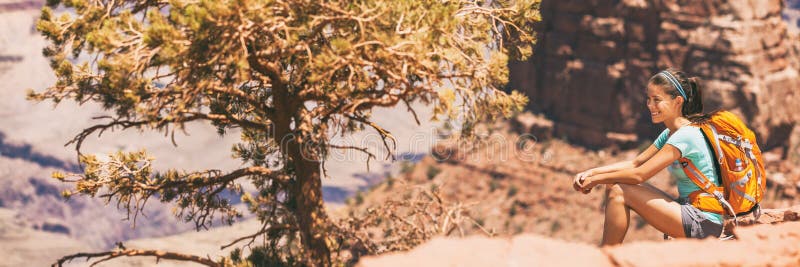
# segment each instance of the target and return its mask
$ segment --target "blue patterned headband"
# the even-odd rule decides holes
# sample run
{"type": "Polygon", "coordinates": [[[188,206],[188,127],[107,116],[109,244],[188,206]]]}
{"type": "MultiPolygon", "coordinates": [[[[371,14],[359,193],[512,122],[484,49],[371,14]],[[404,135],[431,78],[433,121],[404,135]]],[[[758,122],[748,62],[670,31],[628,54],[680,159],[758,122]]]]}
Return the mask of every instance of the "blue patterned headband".
{"type": "Polygon", "coordinates": [[[677,79],[672,74],[665,70],[659,73],[660,74],[666,78],[679,92],[684,99],[684,100],[688,100],[688,99],[685,92],[680,84],[677,79]]]}

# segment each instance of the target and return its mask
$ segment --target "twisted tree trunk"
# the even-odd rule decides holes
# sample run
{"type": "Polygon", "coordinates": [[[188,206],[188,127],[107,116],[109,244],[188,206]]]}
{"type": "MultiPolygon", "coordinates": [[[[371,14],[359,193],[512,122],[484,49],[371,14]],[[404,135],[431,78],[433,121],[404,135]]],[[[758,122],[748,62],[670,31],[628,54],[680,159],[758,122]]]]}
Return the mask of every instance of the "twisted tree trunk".
{"type": "Polygon", "coordinates": [[[311,258],[312,264],[316,266],[330,266],[330,250],[326,241],[328,217],[324,209],[321,186],[321,175],[318,162],[305,158],[301,155],[298,146],[290,149],[296,170],[296,182],[291,185],[290,192],[296,206],[295,214],[298,220],[302,243],[306,250],[307,255],[311,258]]]}
{"type": "MultiPolygon", "coordinates": [[[[331,253],[326,241],[328,217],[324,209],[322,194],[320,163],[316,154],[316,150],[308,151],[303,150],[306,141],[295,135],[291,125],[292,120],[302,107],[298,105],[293,105],[292,98],[288,94],[285,86],[276,84],[274,99],[275,110],[284,111],[274,119],[275,133],[274,137],[287,161],[294,169],[295,181],[289,185],[289,199],[294,205],[294,214],[297,220],[303,248],[312,266],[331,266],[331,253]]],[[[299,122],[295,121],[295,128],[299,122]]]]}

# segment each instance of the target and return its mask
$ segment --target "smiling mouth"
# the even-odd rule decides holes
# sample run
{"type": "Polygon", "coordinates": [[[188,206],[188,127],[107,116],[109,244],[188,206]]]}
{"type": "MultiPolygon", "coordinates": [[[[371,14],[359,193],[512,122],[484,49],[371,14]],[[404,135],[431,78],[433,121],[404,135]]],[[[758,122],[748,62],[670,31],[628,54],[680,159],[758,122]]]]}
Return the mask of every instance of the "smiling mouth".
{"type": "Polygon", "coordinates": [[[655,116],[660,115],[660,112],[651,112],[651,116],[655,116]]]}

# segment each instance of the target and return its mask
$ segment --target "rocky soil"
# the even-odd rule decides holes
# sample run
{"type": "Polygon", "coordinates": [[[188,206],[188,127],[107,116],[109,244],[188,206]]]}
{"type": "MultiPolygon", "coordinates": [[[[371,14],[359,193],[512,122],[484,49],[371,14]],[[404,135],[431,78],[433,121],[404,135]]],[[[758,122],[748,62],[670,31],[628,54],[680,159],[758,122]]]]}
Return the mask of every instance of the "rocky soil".
{"type": "MultiPolygon", "coordinates": [[[[646,241],[601,248],[589,245],[572,243],[531,234],[524,234],[506,238],[491,238],[476,236],[458,239],[452,238],[437,238],[408,252],[367,258],[363,259],[358,266],[364,267],[419,266],[542,266],[554,264],[561,266],[738,266],[796,266],[800,260],[800,222],[794,221],[774,225],[764,224],[748,227],[741,227],[736,230],[737,240],[721,241],[716,239],[692,240],[682,239],[663,242],[646,241]]],[[[800,205],[792,208],[796,220],[800,205]]]]}

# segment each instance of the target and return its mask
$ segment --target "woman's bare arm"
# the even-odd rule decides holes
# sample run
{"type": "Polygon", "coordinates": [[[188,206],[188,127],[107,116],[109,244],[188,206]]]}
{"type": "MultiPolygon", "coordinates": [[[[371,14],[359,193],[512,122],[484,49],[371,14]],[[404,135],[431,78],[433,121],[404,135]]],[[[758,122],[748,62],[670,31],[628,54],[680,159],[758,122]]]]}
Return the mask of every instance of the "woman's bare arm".
{"type": "Polygon", "coordinates": [[[588,170],[593,175],[612,172],[627,169],[638,167],[652,157],[658,152],[658,148],[654,145],[650,145],[649,147],[638,155],[632,160],[619,162],[595,168],[588,170]]]}
{"type": "Polygon", "coordinates": [[[633,184],[639,184],[647,180],[676,160],[681,157],[681,151],[671,145],[665,145],[661,150],[637,167],[633,168],[620,170],[586,177],[580,187],[584,192],[588,192],[593,186],[600,184],[612,184],[616,183],[633,184]]]}
{"type": "Polygon", "coordinates": [[[648,148],[638,155],[635,159],[628,161],[624,161],[587,170],[583,172],[579,173],[574,177],[573,186],[577,191],[583,181],[586,177],[600,174],[614,172],[623,170],[627,169],[631,169],[635,168],[639,166],[644,162],[653,157],[659,150],[655,145],[650,145],[648,148]]]}

